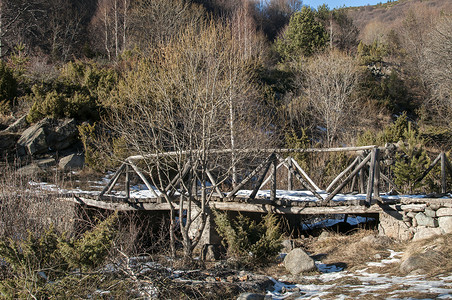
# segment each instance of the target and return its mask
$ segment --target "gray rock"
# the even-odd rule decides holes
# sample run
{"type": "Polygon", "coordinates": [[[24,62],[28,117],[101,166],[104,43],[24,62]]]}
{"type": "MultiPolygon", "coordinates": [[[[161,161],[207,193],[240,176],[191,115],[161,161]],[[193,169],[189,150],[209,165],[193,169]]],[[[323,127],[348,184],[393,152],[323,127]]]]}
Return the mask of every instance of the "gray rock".
{"type": "Polygon", "coordinates": [[[18,169],[17,172],[20,176],[22,176],[30,178],[36,178],[45,173],[45,171],[35,163],[33,163],[18,169]]]}
{"type": "Polygon", "coordinates": [[[423,273],[430,268],[432,262],[437,261],[440,256],[438,252],[432,250],[424,253],[415,253],[410,256],[403,259],[399,267],[401,272],[407,274],[415,272],[419,273],[423,273]]]}
{"type": "Polygon", "coordinates": [[[251,293],[241,293],[237,298],[237,300],[264,300],[269,299],[271,298],[266,298],[266,296],[261,294],[251,293]]]}
{"type": "Polygon", "coordinates": [[[71,154],[60,159],[58,166],[61,169],[65,170],[65,171],[78,169],[82,169],[84,165],[84,156],[80,154],[71,154]]]}
{"type": "Polygon", "coordinates": [[[439,228],[441,228],[442,231],[447,234],[450,233],[452,233],[452,216],[444,216],[438,218],[439,228]]]}
{"type": "Polygon", "coordinates": [[[441,235],[442,233],[442,232],[441,228],[433,228],[421,227],[419,228],[418,228],[416,233],[414,234],[413,241],[419,241],[417,240],[427,239],[432,237],[436,235],[441,235]]]}
{"type": "Polygon", "coordinates": [[[305,251],[300,248],[296,248],[287,254],[284,260],[284,265],[287,271],[288,271],[293,275],[298,275],[304,272],[310,271],[315,269],[315,265],[314,261],[305,251]]]}
{"type": "Polygon", "coordinates": [[[431,227],[433,228],[438,227],[438,223],[436,219],[433,218],[428,216],[424,213],[422,212],[418,212],[420,213],[416,214],[415,218],[417,222],[418,226],[422,226],[431,227]]]}
{"type": "Polygon", "coordinates": [[[452,208],[441,208],[436,211],[436,215],[439,217],[448,216],[452,216],[452,208]]]}
{"type": "Polygon", "coordinates": [[[66,119],[59,122],[53,126],[46,138],[47,143],[52,150],[62,150],[67,148],[74,144],[77,140],[78,135],[78,131],[76,121],[73,119],[66,119]]]}
{"type": "Polygon", "coordinates": [[[429,207],[427,207],[424,212],[427,217],[435,218],[436,216],[436,211],[432,209],[429,207]]]}
{"type": "Polygon", "coordinates": [[[320,241],[324,240],[329,237],[330,237],[331,234],[327,231],[321,231],[323,232],[319,235],[318,240],[320,241]]]}
{"type": "Polygon", "coordinates": [[[281,244],[282,244],[283,247],[282,252],[287,253],[291,251],[295,248],[295,244],[293,240],[287,239],[285,240],[283,240],[281,244]]]}
{"type": "Polygon", "coordinates": [[[56,160],[53,158],[47,158],[45,159],[35,160],[34,163],[36,164],[41,168],[48,168],[56,165],[56,160]]]}
{"type": "Polygon", "coordinates": [[[5,132],[10,132],[15,133],[24,128],[28,125],[28,122],[26,120],[26,114],[18,119],[7,128],[6,127],[5,132]]]}
{"type": "Polygon", "coordinates": [[[44,122],[40,122],[25,130],[22,134],[17,143],[20,146],[25,147],[27,154],[31,155],[43,153],[47,151],[48,147],[46,139],[45,124],[44,122]]]}

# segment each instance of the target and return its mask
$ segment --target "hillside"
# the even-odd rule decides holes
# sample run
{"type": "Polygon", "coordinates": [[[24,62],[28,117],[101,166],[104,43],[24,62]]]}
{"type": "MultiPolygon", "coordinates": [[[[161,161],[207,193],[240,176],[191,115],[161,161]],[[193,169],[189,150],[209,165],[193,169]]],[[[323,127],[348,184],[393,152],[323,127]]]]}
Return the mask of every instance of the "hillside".
{"type": "Polygon", "coordinates": [[[352,19],[360,31],[360,38],[363,39],[369,38],[371,31],[386,31],[397,27],[405,18],[409,12],[423,12],[428,13],[433,16],[437,16],[443,13],[452,13],[452,1],[446,0],[400,0],[372,6],[370,5],[358,7],[347,8],[348,14],[352,19]]]}

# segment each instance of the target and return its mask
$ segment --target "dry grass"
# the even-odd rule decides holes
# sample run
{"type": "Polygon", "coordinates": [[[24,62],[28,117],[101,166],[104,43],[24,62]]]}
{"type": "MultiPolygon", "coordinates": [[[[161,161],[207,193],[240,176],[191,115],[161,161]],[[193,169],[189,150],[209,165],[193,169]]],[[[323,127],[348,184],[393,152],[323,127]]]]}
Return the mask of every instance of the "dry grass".
{"type": "Polygon", "coordinates": [[[351,270],[362,267],[366,263],[372,261],[377,261],[382,259],[388,257],[390,253],[387,249],[396,249],[400,247],[400,245],[391,239],[384,237],[378,237],[376,231],[368,230],[358,230],[357,232],[351,235],[347,235],[330,233],[330,236],[320,239],[315,240],[311,243],[307,245],[307,250],[313,254],[319,255],[323,256],[322,262],[328,264],[333,264],[342,263],[346,264],[347,269],[351,270]]]}
{"type": "Polygon", "coordinates": [[[437,236],[427,239],[409,243],[406,248],[403,255],[402,262],[410,257],[416,256],[421,257],[425,267],[422,268],[428,276],[433,276],[441,274],[452,273],[452,234],[446,234],[448,235],[437,236]]]}

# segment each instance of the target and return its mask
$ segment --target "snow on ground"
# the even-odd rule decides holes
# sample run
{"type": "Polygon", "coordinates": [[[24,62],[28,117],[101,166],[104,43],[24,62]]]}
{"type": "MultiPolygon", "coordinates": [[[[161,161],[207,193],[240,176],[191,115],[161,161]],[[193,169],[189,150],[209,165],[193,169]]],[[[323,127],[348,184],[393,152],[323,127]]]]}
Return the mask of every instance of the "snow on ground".
{"type": "MultiPolygon", "coordinates": [[[[310,202],[319,201],[313,194],[312,192],[305,190],[290,191],[284,190],[276,190],[276,197],[279,198],[296,201],[306,201],[310,202]]],[[[362,200],[366,200],[366,194],[337,194],[333,199],[333,201],[341,201],[362,200]]],[[[381,197],[387,200],[393,200],[407,197],[414,198],[422,198],[426,196],[421,194],[417,195],[388,195],[382,194],[381,197]]],[[[270,190],[259,190],[256,197],[270,198],[270,190]]],[[[236,195],[244,197],[249,196],[252,192],[252,190],[239,190],[236,195]]],[[[328,195],[325,191],[316,191],[324,200],[328,195]]]]}
{"type": "MultiPolygon", "coordinates": [[[[411,296],[416,294],[424,299],[452,299],[452,275],[427,278],[421,275],[395,276],[376,272],[374,268],[370,271],[368,267],[352,272],[347,271],[333,265],[326,265],[316,261],[317,268],[322,273],[319,275],[303,276],[301,279],[304,283],[288,283],[288,278],[284,277],[278,280],[272,279],[275,282],[273,290],[267,292],[267,297],[274,299],[362,299],[378,297],[380,299],[418,299],[411,296]]],[[[403,252],[397,252],[390,250],[390,257],[379,262],[372,262],[367,264],[369,267],[383,267],[390,264],[399,262],[403,252]]]]}

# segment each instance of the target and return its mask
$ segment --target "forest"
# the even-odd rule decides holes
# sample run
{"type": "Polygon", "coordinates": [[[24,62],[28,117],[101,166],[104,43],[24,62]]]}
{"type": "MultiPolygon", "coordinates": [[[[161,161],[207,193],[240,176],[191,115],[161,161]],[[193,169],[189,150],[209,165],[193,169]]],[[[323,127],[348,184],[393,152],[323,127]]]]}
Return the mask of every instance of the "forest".
{"type": "MultiPolygon", "coordinates": [[[[161,101],[178,101],[180,117],[195,106],[218,105],[214,122],[228,124],[210,124],[209,128],[229,126],[229,138],[219,138],[214,147],[229,147],[244,148],[251,143],[271,144],[281,147],[291,147],[294,142],[325,147],[351,145],[396,143],[404,135],[390,136],[383,131],[401,115],[412,124],[417,136],[428,148],[447,151],[450,140],[450,70],[451,16],[437,2],[432,5],[415,1],[400,17],[384,26],[375,21],[355,26],[351,9],[331,9],[324,5],[314,9],[303,6],[301,1],[274,0],[270,1],[200,1],[90,0],[78,1],[62,0],[34,1],[3,1],[1,5],[0,51],[1,63],[1,113],[4,126],[16,116],[27,113],[27,122],[34,123],[45,117],[69,117],[100,124],[113,115],[125,113],[123,104],[137,101],[149,108],[161,101]]],[[[127,140],[126,136],[115,124],[110,124],[127,140]]],[[[398,2],[390,2],[392,10],[398,2]]]]}
{"type": "MultiPolygon", "coordinates": [[[[0,141],[15,140],[0,146],[2,163],[1,184],[12,189],[2,195],[2,224],[12,221],[2,232],[6,236],[14,236],[19,227],[23,236],[21,242],[0,240],[0,255],[8,258],[16,274],[23,274],[1,285],[16,297],[29,298],[27,289],[17,287],[28,282],[37,295],[67,295],[65,290],[74,284],[66,274],[73,269],[85,271],[101,267],[118,231],[113,228],[119,218],[128,218],[113,214],[94,229],[71,239],[48,228],[26,238],[27,217],[23,215],[24,225],[11,218],[22,196],[10,208],[4,204],[14,188],[8,184],[26,184],[10,171],[48,154],[58,158],[63,155],[51,147],[34,155],[29,149],[21,153],[15,145],[20,135],[7,133],[7,128],[22,117],[27,127],[48,120],[73,120],[85,164],[81,176],[67,172],[65,176],[91,177],[115,170],[131,155],[140,155],[145,158],[139,167],[155,178],[152,184],[164,192],[173,173],[183,174],[187,165],[213,172],[222,184],[234,187],[240,177],[246,176],[246,166],[259,164],[259,159],[240,156],[240,149],[257,148],[325,148],[376,145],[396,148],[395,154],[383,161],[391,177],[404,193],[436,193],[440,184],[438,167],[422,183],[417,180],[440,153],[450,154],[452,142],[452,5],[446,0],[402,0],[356,8],[307,7],[299,0],[2,0],[0,4],[0,130],[0,141]],[[23,261],[50,266],[47,275],[65,280],[47,290],[35,290],[42,278],[21,265],[23,261]],[[176,153],[172,158],[155,161],[146,158],[151,154],[157,157],[166,152],[176,153]],[[210,152],[231,148],[231,155],[210,157],[210,152]],[[53,255],[63,268],[53,268],[53,255]],[[22,260],[15,261],[19,252],[22,260]]],[[[198,240],[188,236],[189,228],[175,222],[184,212],[171,208],[169,239],[164,246],[174,256],[179,249],[186,258],[192,256],[198,240]],[[176,234],[175,226],[183,228],[176,234]]],[[[323,184],[350,163],[350,157],[340,155],[314,160],[310,156],[298,153],[295,157],[305,170],[320,168],[314,178],[323,184]]],[[[264,256],[273,255],[281,250],[278,221],[269,214],[259,226],[243,218],[237,224],[264,235],[264,256]]],[[[218,214],[217,221],[226,236],[231,226],[222,214],[218,214]]],[[[202,190],[207,190],[205,173],[199,179],[193,170],[191,186],[201,182],[202,190]]],[[[229,250],[244,255],[237,241],[231,241],[229,250]]],[[[123,239],[131,254],[138,246],[123,239]]],[[[192,186],[181,187],[191,198],[192,186]]],[[[125,283],[121,281],[116,288],[120,292],[125,283]]]]}

